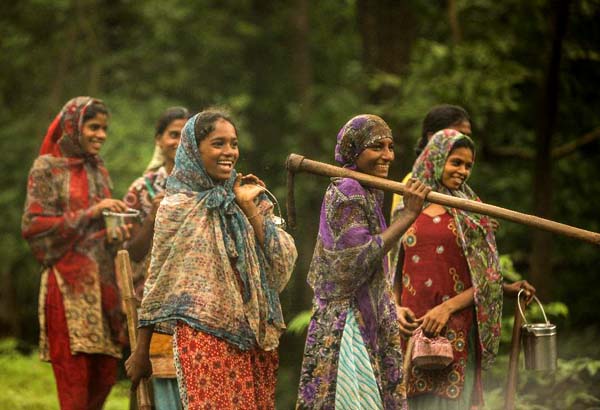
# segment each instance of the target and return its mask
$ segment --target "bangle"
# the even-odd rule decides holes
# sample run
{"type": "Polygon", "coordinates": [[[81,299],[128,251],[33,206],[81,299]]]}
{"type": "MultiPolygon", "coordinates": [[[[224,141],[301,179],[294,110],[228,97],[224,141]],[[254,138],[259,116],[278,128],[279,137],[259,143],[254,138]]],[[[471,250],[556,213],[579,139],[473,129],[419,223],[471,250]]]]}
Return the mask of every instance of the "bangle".
{"type": "Polygon", "coordinates": [[[258,212],[251,216],[247,217],[247,218],[249,221],[256,217],[260,215],[262,215],[261,211],[258,211],[258,212]]]}

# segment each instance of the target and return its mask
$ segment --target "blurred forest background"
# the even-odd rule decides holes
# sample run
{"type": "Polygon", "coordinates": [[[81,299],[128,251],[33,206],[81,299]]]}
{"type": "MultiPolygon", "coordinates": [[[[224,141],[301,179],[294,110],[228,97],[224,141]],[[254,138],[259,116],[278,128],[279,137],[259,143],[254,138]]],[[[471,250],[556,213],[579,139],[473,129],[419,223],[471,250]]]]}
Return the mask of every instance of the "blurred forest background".
{"type": "MultiPolygon", "coordinates": [[[[485,202],[548,218],[597,232],[600,227],[600,0],[289,0],[221,0],[217,1],[151,0],[23,0],[2,4],[0,27],[0,151],[6,153],[0,175],[0,261],[0,337],[16,340],[19,353],[35,352],[37,337],[37,298],[40,269],[20,235],[20,221],[28,172],[50,121],[70,97],[88,94],[105,100],[112,113],[108,141],[101,152],[114,181],[114,195],[121,198],[129,184],[140,175],[152,154],[154,122],[165,107],[184,104],[194,112],[211,105],[228,105],[237,119],[241,148],[240,171],[258,174],[284,204],[285,198],[285,157],[292,152],[332,164],[336,132],[353,115],[366,112],[380,114],[393,128],[397,150],[391,178],[399,180],[411,168],[422,119],[431,106],[441,103],[462,104],[471,114],[478,155],[470,184],[485,202]]],[[[522,378],[520,408],[599,408],[600,396],[600,332],[597,305],[600,294],[599,247],[504,222],[497,237],[508,277],[521,275],[534,284],[559,328],[560,370],[554,378],[522,378]]],[[[295,184],[299,227],[293,232],[300,254],[295,274],[282,297],[287,321],[310,308],[311,292],[305,281],[317,231],[318,213],[327,179],[299,175],[295,184]]],[[[293,408],[305,335],[301,329],[283,336],[277,408],[293,408]]],[[[491,405],[501,402],[506,366],[505,353],[494,368],[487,390],[491,405]]],[[[503,353],[507,351],[514,301],[506,301],[503,353]]]]}

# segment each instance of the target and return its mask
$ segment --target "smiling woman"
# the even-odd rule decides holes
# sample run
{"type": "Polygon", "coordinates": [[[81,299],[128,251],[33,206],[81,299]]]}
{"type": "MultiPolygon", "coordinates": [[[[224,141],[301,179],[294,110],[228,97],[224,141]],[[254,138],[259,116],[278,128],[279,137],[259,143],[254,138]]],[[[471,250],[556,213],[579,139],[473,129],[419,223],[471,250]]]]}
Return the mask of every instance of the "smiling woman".
{"type": "Polygon", "coordinates": [[[238,137],[234,123],[226,113],[218,110],[206,110],[189,119],[184,128],[173,171],[167,182],[167,193],[157,212],[150,269],[140,310],[140,327],[138,345],[126,363],[127,373],[135,383],[152,372],[148,354],[149,344],[153,330],[174,334],[174,349],[180,395],[186,409],[202,409],[214,406],[220,409],[271,409],[275,407],[275,385],[278,362],[277,345],[285,328],[279,297],[291,274],[297,254],[292,237],[276,225],[272,209],[273,205],[263,193],[265,185],[257,176],[238,174],[234,168],[239,156],[238,137]]]}
{"type": "MultiPolygon", "coordinates": [[[[408,206],[395,223],[387,227],[382,212],[383,192],[361,185],[358,181],[348,178],[334,178],[326,191],[321,210],[319,232],[308,276],[308,282],[314,291],[313,312],[307,335],[297,403],[297,409],[383,409],[388,410],[405,408],[405,396],[402,386],[402,360],[400,330],[398,325],[386,255],[390,247],[403,233],[421,211],[422,203],[430,189],[419,182],[409,182],[405,196],[408,206]]],[[[364,114],[350,119],[338,133],[334,159],[345,167],[380,177],[387,177],[390,163],[394,160],[392,131],[382,118],[374,115],[364,114]]]]}
{"type": "Polygon", "coordinates": [[[81,128],[80,143],[84,152],[89,155],[98,155],[102,146],[107,139],[108,121],[108,111],[103,105],[97,104],[92,104],[86,111],[83,117],[83,123],[81,128]]]}
{"type": "Polygon", "coordinates": [[[29,243],[35,257],[45,268],[42,274],[39,299],[40,327],[40,352],[42,359],[52,361],[61,408],[101,408],[116,379],[118,361],[125,338],[118,290],[116,285],[113,260],[117,248],[106,239],[106,229],[101,215],[103,210],[119,212],[126,210],[124,202],[111,198],[109,175],[98,154],[107,136],[108,110],[102,101],[89,97],[77,97],[66,103],[49,127],[38,157],[30,170],[25,208],[22,220],[22,234],[29,243]]]}

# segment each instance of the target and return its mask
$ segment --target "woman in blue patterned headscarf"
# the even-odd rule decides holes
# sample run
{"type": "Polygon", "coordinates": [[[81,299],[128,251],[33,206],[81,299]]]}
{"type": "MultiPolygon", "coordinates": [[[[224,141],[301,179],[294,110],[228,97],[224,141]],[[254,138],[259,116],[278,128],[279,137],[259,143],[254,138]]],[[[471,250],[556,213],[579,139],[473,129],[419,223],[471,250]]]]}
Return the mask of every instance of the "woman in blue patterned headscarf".
{"type": "Polygon", "coordinates": [[[148,343],[153,329],[174,334],[174,346],[179,386],[183,404],[188,409],[198,409],[209,403],[220,409],[235,409],[242,403],[245,409],[273,408],[276,370],[278,361],[276,349],[281,335],[285,329],[278,295],[288,281],[297,256],[293,239],[275,224],[272,211],[272,203],[263,195],[264,183],[253,175],[241,176],[234,168],[239,156],[237,132],[230,118],[220,111],[206,110],[190,118],[184,128],[173,171],[167,182],[167,193],[157,213],[150,270],[140,311],[140,334],[138,347],[127,362],[128,372],[136,384],[140,377],[149,375],[148,343]]]}

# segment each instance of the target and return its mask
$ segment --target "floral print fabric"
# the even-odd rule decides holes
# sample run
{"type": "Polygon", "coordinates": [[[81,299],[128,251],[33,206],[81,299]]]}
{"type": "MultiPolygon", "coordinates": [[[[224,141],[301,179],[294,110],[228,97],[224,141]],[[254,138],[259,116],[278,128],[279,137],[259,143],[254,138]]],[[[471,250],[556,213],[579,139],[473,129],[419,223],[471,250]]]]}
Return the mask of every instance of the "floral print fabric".
{"type": "Polygon", "coordinates": [[[308,329],[297,405],[297,409],[334,409],[335,401],[340,345],[348,313],[353,309],[356,313],[356,320],[366,347],[382,401],[385,409],[402,409],[405,404],[405,396],[400,384],[402,363],[401,340],[387,267],[387,261],[383,253],[383,243],[380,235],[386,226],[381,212],[382,192],[364,188],[357,181],[350,179],[335,179],[326,191],[321,211],[319,233],[307,280],[314,291],[313,313],[308,329]]]}
{"type": "Polygon", "coordinates": [[[391,130],[385,122],[378,116],[367,114],[362,114],[354,117],[346,123],[339,132],[337,138],[337,143],[335,149],[335,160],[345,167],[351,168],[355,168],[355,160],[364,149],[374,143],[384,138],[392,138],[391,130]]]}
{"type": "MultiPolygon", "coordinates": [[[[140,211],[139,222],[143,221],[152,211],[152,201],[155,196],[165,190],[168,175],[164,166],[161,166],[158,170],[145,173],[142,177],[137,178],[130,186],[124,198],[124,201],[128,207],[140,211]]],[[[147,275],[150,262],[150,253],[149,251],[142,261],[137,262],[131,261],[133,273],[133,278],[136,295],[141,299],[143,291],[143,283],[147,275]]]]}
{"type": "MultiPolygon", "coordinates": [[[[468,264],[474,291],[474,298],[479,340],[482,356],[482,368],[488,368],[494,360],[498,350],[500,339],[502,304],[502,277],[499,264],[499,257],[494,234],[488,216],[482,215],[447,207],[447,211],[454,219],[458,239],[468,264]]],[[[431,187],[433,191],[461,198],[480,201],[472,189],[464,182],[458,190],[450,190],[441,183],[442,175],[446,160],[456,142],[462,139],[471,139],[457,131],[449,129],[436,132],[414,164],[412,172],[413,176],[431,187]]]]}
{"type": "MultiPolygon", "coordinates": [[[[120,343],[124,340],[123,316],[120,306],[120,298],[114,271],[114,249],[107,244],[104,224],[101,218],[92,218],[91,208],[100,201],[111,196],[109,176],[99,157],[84,154],[80,144],[81,128],[85,111],[93,102],[100,102],[89,97],[79,97],[69,101],[50,125],[41,150],[29,173],[26,202],[22,222],[22,234],[29,244],[36,259],[43,265],[53,271],[62,295],[66,311],[72,352],[101,353],[120,357],[120,343]]],[[[44,308],[48,274],[47,269],[42,276],[40,291],[40,355],[45,360],[49,359],[44,308]]]]}
{"type": "Polygon", "coordinates": [[[257,244],[252,226],[235,202],[232,189],[236,174],[234,170],[230,179],[222,184],[215,184],[205,171],[195,140],[194,127],[196,115],[185,124],[175,161],[175,167],[167,183],[167,194],[157,213],[150,270],[140,311],[140,326],[160,324],[159,330],[172,334],[174,320],[181,320],[196,329],[221,338],[243,350],[259,347],[264,350],[273,350],[278,346],[279,338],[285,328],[278,294],[284,288],[292,272],[297,254],[293,240],[290,235],[276,226],[273,220],[272,205],[263,195],[258,205],[264,216],[265,242],[263,246],[257,244]]]}
{"type": "MultiPolygon", "coordinates": [[[[404,260],[402,272],[402,305],[411,309],[417,317],[422,317],[430,309],[461,293],[472,286],[469,268],[461,247],[453,217],[446,213],[432,217],[422,212],[417,219],[404,235],[402,241],[404,260]]],[[[412,367],[408,376],[407,391],[409,397],[417,395],[430,393],[449,399],[456,399],[461,395],[464,389],[468,352],[473,349],[478,350],[479,346],[470,345],[469,335],[474,324],[474,313],[472,308],[467,308],[453,314],[448,321],[443,334],[452,344],[454,360],[448,367],[440,370],[428,370],[412,367]]],[[[481,382],[477,390],[481,393],[481,382]]],[[[480,366],[476,366],[480,374],[480,366]]]]}
{"type": "Polygon", "coordinates": [[[243,351],[218,338],[194,329],[180,322],[176,327],[175,338],[176,365],[182,400],[187,410],[275,410],[275,395],[276,375],[279,362],[277,351],[265,351],[258,349],[243,351]]]}

